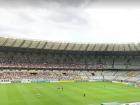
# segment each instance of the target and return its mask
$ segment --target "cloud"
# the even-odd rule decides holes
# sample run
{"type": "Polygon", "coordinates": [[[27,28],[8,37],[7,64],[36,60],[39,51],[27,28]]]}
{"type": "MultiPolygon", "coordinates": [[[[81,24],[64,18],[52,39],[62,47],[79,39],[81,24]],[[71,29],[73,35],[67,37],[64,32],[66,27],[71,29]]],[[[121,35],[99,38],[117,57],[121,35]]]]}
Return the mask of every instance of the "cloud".
{"type": "Polygon", "coordinates": [[[49,8],[64,7],[76,7],[74,8],[80,7],[84,7],[100,5],[123,5],[121,4],[126,5],[130,5],[134,4],[135,5],[140,4],[140,1],[138,0],[0,0],[0,7],[14,7],[12,8],[17,7],[32,7],[41,8],[39,7],[45,8],[49,8]]]}
{"type": "Polygon", "coordinates": [[[54,6],[58,6],[58,5],[66,7],[68,6],[73,7],[77,7],[87,3],[97,1],[95,0],[0,0],[0,4],[1,6],[5,6],[16,7],[14,6],[19,7],[27,7],[25,6],[29,7],[28,6],[32,7],[30,6],[35,7],[33,6],[38,7],[42,6],[40,7],[46,7],[44,8],[49,7],[53,4],[54,6]]]}
{"type": "Polygon", "coordinates": [[[126,6],[126,4],[138,4],[140,3],[136,0],[133,2],[129,0],[116,0],[79,0],[0,0],[0,36],[23,38],[35,39],[46,40],[65,41],[80,42],[105,43],[109,43],[130,42],[140,42],[140,29],[139,31],[140,23],[140,7],[136,6],[126,6]],[[111,4],[117,5],[114,8],[111,4]],[[122,6],[119,5],[122,4],[122,6]]]}

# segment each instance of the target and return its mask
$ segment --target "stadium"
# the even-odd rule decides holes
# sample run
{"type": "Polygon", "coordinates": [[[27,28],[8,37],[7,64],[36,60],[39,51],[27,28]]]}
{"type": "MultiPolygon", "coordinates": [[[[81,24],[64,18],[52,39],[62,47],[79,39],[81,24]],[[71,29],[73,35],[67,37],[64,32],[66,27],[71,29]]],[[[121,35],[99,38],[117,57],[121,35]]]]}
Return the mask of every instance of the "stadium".
{"type": "Polygon", "coordinates": [[[0,105],[140,105],[140,0],[0,0],[0,105]]]}
{"type": "Polygon", "coordinates": [[[125,103],[136,102],[140,101],[140,87],[140,44],[86,44],[53,42],[16,39],[6,38],[1,37],[0,40],[0,78],[0,83],[3,85],[0,85],[0,98],[2,99],[0,102],[1,105],[44,105],[48,104],[51,105],[100,105],[101,103],[105,103],[118,102],[110,105],[119,105],[116,103],[125,103]]]}

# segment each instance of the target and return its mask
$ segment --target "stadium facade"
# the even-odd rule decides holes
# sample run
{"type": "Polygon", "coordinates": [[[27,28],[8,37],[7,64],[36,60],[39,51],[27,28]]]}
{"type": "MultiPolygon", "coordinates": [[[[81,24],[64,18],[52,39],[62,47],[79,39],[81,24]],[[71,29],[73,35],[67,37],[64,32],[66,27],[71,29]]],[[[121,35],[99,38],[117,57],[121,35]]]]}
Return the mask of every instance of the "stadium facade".
{"type": "Polygon", "coordinates": [[[134,43],[126,44],[88,44],[72,43],[41,41],[28,40],[5,38],[1,37],[0,40],[0,76],[1,82],[10,81],[22,82],[24,78],[24,82],[31,81],[53,81],[72,80],[70,81],[77,80],[91,80],[89,81],[98,80],[121,81],[139,83],[140,81],[140,44],[132,44],[134,43]]]}

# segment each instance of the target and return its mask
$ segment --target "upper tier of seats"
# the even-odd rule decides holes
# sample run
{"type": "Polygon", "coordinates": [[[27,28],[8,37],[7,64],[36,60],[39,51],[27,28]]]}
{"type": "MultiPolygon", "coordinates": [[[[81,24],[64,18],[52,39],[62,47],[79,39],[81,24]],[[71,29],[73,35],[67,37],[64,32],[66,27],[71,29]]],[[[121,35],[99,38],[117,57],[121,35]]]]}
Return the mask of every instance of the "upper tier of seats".
{"type": "Polygon", "coordinates": [[[129,70],[136,69],[140,69],[140,55],[135,56],[133,55],[123,55],[125,56],[119,55],[96,55],[92,54],[88,55],[86,54],[82,54],[76,53],[78,54],[62,53],[53,53],[49,52],[45,53],[39,53],[29,52],[31,53],[23,52],[16,52],[12,51],[4,52],[0,51],[0,68],[49,68],[66,69],[91,69],[89,70],[96,69],[131,69],[129,70]]]}

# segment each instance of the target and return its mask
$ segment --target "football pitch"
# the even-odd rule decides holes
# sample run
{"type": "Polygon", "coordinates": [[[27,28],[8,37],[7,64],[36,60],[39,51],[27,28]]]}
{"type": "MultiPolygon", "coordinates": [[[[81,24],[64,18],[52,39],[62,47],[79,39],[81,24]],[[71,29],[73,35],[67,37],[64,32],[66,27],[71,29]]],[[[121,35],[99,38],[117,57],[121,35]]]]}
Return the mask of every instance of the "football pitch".
{"type": "Polygon", "coordinates": [[[0,105],[100,105],[101,103],[108,102],[119,102],[123,103],[132,102],[140,102],[140,88],[136,88],[132,86],[129,86],[121,84],[117,84],[106,82],[94,82],[90,83],[89,82],[85,83],[48,83],[28,84],[1,84],[0,87],[0,105]],[[58,89],[59,87],[63,87],[63,91],[62,89],[58,89]],[[85,93],[85,97],[84,95],[85,93]]]}

